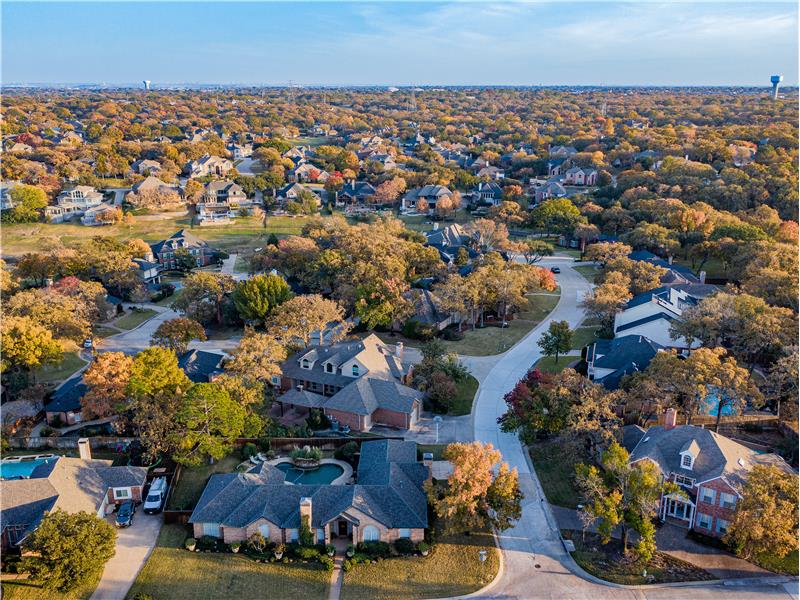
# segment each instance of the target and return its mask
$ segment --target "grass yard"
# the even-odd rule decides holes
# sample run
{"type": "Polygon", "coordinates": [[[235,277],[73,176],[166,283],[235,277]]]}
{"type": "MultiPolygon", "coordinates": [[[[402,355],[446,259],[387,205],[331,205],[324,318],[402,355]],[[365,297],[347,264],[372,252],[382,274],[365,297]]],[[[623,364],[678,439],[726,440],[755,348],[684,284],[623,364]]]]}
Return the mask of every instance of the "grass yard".
{"type": "Polygon", "coordinates": [[[132,599],[138,594],[146,594],[156,599],[189,600],[200,598],[236,598],[313,599],[322,599],[327,597],[330,578],[330,573],[313,565],[266,563],[260,563],[239,554],[209,553],[193,553],[183,549],[183,542],[190,534],[189,528],[178,525],[163,525],[156,546],[126,597],[132,599]]]}
{"type": "MultiPolygon", "coordinates": [[[[434,222],[430,216],[424,215],[416,215],[410,216],[404,215],[400,215],[400,219],[408,229],[421,232],[427,232],[432,231],[434,222]]],[[[455,217],[450,217],[445,221],[438,221],[439,229],[443,229],[454,223],[463,224],[470,222],[474,218],[464,209],[460,209],[455,212],[455,217]]]]}
{"type": "Polygon", "coordinates": [[[77,352],[63,354],[63,359],[60,363],[56,364],[42,366],[34,371],[35,381],[39,383],[53,383],[62,381],[66,379],[78,370],[87,364],[79,355],[77,352]]]}
{"type": "Polygon", "coordinates": [[[603,545],[598,535],[587,532],[584,538],[581,532],[562,530],[562,534],[565,538],[573,540],[576,549],[571,555],[584,570],[597,577],[610,582],[627,585],[715,580],[717,577],[698,567],[657,551],[646,566],[627,558],[623,553],[622,542],[614,538],[607,544],[603,545]],[[646,567],[647,577],[643,577],[643,571],[646,567]]]}
{"type": "Polygon", "coordinates": [[[443,536],[438,539],[429,557],[415,557],[386,559],[374,565],[359,565],[345,575],[341,595],[342,600],[385,600],[437,598],[459,596],[473,592],[485,586],[496,576],[499,566],[499,559],[492,535],[488,533],[468,535],[443,536]],[[486,563],[480,563],[478,550],[488,550],[486,563]]]}
{"type": "Polygon", "coordinates": [[[574,330],[572,340],[572,349],[580,350],[597,339],[596,333],[597,327],[579,327],[574,330]]]}
{"type": "Polygon", "coordinates": [[[227,473],[234,472],[237,466],[242,462],[238,455],[229,455],[212,465],[205,465],[200,467],[182,468],[180,478],[170,498],[170,509],[193,509],[199,499],[211,475],[218,473],[227,473]]]}
{"type": "MultiPolygon", "coordinates": [[[[138,218],[133,225],[111,225],[100,228],[88,228],[82,225],[67,223],[3,224],[3,252],[9,255],[18,255],[43,249],[58,241],[67,246],[74,245],[96,235],[108,236],[123,241],[133,238],[141,238],[148,242],[155,242],[166,238],[180,229],[191,227],[190,219],[186,214],[168,215],[158,219],[138,218]]],[[[192,233],[216,248],[228,251],[244,248],[254,248],[264,246],[271,233],[281,237],[300,233],[307,217],[268,216],[266,229],[263,225],[263,219],[252,217],[237,218],[233,223],[215,226],[193,227],[192,233]]]]}
{"type": "Polygon", "coordinates": [[[568,356],[560,355],[557,363],[554,356],[550,357],[545,356],[540,359],[534,364],[534,368],[537,368],[544,373],[550,373],[555,374],[564,370],[571,363],[578,359],[578,356],[568,356]]]}
{"type": "Polygon", "coordinates": [[[129,311],[113,323],[116,327],[125,330],[130,330],[140,325],[151,318],[156,314],[156,311],[149,309],[135,309],[129,311]]]}
{"type": "Polygon", "coordinates": [[[436,461],[443,460],[443,453],[446,448],[448,444],[417,444],[417,448],[418,458],[421,461],[424,453],[433,453],[433,460],[436,461]]]}
{"type": "Polygon", "coordinates": [[[593,265],[579,265],[571,267],[580,274],[591,283],[595,283],[594,282],[595,277],[599,270],[599,268],[593,265]]]}
{"type": "Polygon", "coordinates": [[[564,452],[562,445],[555,441],[538,442],[529,447],[529,453],[545,494],[549,503],[568,508],[576,508],[580,500],[580,493],[575,484],[575,459],[568,453],[564,452]]]}
{"type": "Polygon", "coordinates": [[[560,292],[556,294],[532,294],[528,296],[528,304],[506,328],[490,326],[475,330],[465,329],[464,334],[464,339],[459,341],[443,341],[447,351],[470,356],[485,356],[503,353],[524,337],[554,309],[560,298],[560,292]]]}
{"type": "Polygon", "coordinates": [[[458,416],[470,414],[472,407],[474,398],[479,386],[479,382],[471,375],[467,375],[467,378],[462,382],[457,383],[457,395],[453,404],[453,408],[448,414],[454,416],[458,416]]]}
{"type": "Polygon", "coordinates": [[[237,336],[244,336],[244,331],[242,327],[229,326],[219,327],[214,326],[209,328],[207,332],[207,336],[208,340],[227,340],[237,336]]]}
{"type": "Polygon", "coordinates": [[[13,581],[6,579],[7,575],[3,575],[2,584],[2,598],[5,600],[85,600],[89,598],[95,590],[100,579],[99,575],[70,592],[64,593],[49,590],[45,590],[36,583],[23,579],[13,581]]]}
{"type": "Polygon", "coordinates": [[[751,561],[760,566],[771,571],[778,573],[796,576],[798,575],[798,550],[794,550],[782,558],[772,555],[766,555],[762,554],[757,556],[751,561]]]}
{"type": "Polygon", "coordinates": [[[100,325],[93,325],[92,330],[94,337],[103,338],[109,337],[121,333],[116,328],[100,325]]]}

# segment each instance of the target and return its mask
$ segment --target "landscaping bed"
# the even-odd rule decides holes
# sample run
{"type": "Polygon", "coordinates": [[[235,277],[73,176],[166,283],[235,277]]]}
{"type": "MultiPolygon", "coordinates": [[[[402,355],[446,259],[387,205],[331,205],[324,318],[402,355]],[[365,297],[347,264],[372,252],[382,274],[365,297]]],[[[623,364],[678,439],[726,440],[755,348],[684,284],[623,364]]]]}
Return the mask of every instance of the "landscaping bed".
{"type": "Polygon", "coordinates": [[[647,566],[632,560],[624,555],[621,540],[613,539],[607,544],[603,545],[599,535],[589,532],[585,533],[569,530],[562,530],[562,537],[572,540],[576,548],[572,555],[576,562],[587,572],[601,579],[615,583],[627,585],[634,585],[715,580],[715,576],[700,568],[657,551],[647,566]]]}
{"type": "Polygon", "coordinates": [[[127,595],[127,599],[132,599],[138,594],[148,594],[156,599],[185,600],[194,600],[198,598],[294,598],[311,599],[327,597],[330,573],[316,564],[290,563],[262,563],[242,554],[207,552],[189,552],[184,547],[184,541],[190,533],[189,528],[179,525],[164,525],[160,532],[156,547],[127,595]]]}
{"type": "Polygon", "coordinates": [[[428,556],[395,557],[381,560],[374,564],[357,564],[345,573],[341,596],[345,600],[421,599],[459,596],[479,590],[493,580],[499,568],[499,558],[492,535],[486,532],[469,535],[438,536],[428,556]],[[479,550],[487,550],[487,560],[482,564],[479,559],[479,550]]]}

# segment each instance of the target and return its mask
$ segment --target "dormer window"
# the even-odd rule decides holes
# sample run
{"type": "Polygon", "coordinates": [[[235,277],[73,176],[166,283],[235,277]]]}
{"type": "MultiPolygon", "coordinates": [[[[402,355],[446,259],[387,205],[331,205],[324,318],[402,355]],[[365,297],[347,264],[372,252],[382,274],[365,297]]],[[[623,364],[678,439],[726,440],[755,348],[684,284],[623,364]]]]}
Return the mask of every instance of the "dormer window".
{"type": "Polygon", "coordinates": [[[310,368],[310,364],[309,360],[304,358],[301,362],[301,367],[304,369],[308,369],[310,368]]]}
{"type": "Polygon", "coordinates": [[[693,467],[694,457],[688,453],[683,453],[681,460],[681,467],[685,469],[691,470],[693,467]]]}
{"type": "Polygon", "coordinates": [[[352,375],[355,377],[359,376],[359,366],[356,364],[355,363],[352,367],[352,375]]]}
{"type": "Polygon", "coordinates": [[[334,370],[332,363],[328,363],[325,365],[325,369],[327,373],[333,373],[333,369],[334,370]]]}

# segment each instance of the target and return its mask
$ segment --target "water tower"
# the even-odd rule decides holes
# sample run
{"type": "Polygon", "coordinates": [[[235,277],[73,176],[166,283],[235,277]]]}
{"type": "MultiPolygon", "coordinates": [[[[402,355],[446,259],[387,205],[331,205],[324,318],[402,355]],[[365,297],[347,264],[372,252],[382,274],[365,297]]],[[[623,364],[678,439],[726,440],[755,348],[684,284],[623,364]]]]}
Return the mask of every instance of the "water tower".
{"type": "Polygon", "coordinates": [[[772,98],[777,100],[778,96],[778,92],[780,83],[784,80],[782,75],[774,75],[770,78],[772,85],[772,98]]]}
{"type": "Polygon", "coordinates": [[[143,80],[144,89],[148,91],[151,89],[151,81],[149,80],[143,80]]]}

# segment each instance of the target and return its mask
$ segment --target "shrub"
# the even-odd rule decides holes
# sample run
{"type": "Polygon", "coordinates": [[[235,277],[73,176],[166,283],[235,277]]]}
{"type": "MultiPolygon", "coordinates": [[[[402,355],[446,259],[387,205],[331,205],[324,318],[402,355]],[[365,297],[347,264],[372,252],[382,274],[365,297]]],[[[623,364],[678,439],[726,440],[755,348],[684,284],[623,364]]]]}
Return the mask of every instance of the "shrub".
{"type": "Polygon", "coordinates": [[[184,543],[184,547],[188,550],[193,550],[197,544],[197,540],[196,539],[192,537],[188,537],[185,541],[184,543]]]}
{"type": "Polygon", "coordinates": [[[327,416],[319,409],[311,409],[309,416],[306,420],[308,427],[313,430],[317,430],[330,429],[331,423],[327,416]]]}
{"type": "Polygon", "coordinates": [[[438,371],[433,373],[429,378],[426,391],[431,404],[435,412],[440,412],[445,413],[449,411],[457,394],[457,388],[453,379],[445,372],[438,371]]]}
{"type": "Polygon", "coordinates": [[[255,552],[261,553],[266,548],[267,542],[266,540],[260,532],[256,532],[248,538],[248,542],[249,548],[255,552]]]}
{"type": "Polygon", "coordinates": [[[235,541],[230,544],[229,547],[230,548],[232,552],[238,552],[238,551],[241,547],[241,542],[235,541]]]}
{"type": "Polygon", "coordinates": [[[430,545],[423,541],[417,544],[417,549],[420,553],[424,553],[430,551],[430,545]]]}
{"type": "Polygon", "coordinates": [[[391,548],[388,543],[380,541],[370,541],[366,542],[358,543],[357,549],[373,558],[378,557],[386,558],[391,556],[391,548]]]}
{"type": "Polygon", "coordinates": [[[417,340],[426,341],[435,337],[436,331],[434,327],[419,322],[412,319],[406,321],[403,325],[401,330],[403,335],[408,338],[417,340]]]}
{"type": "Polygon", "coordinates": [[[342,568],[345,573],[349,572],[352,568],[353,564],[350,559],[345,559],[342,564],[342,568]]]}
{"type": "Polygon", "coordinates": [[[407,554],[412,554],[415,552],[416,548],[415,544],[408,538],[400,538],[395,541],[394,544],[396,551],[400,554],[409,555],[407,554]]]}
{"type": "Polygon", "coordinates": [[[336,459],[345,461],[353,465],[355,464],[355,457],[359,450],[359,446],[355,441],[351,441],[340,447],[335,450],[334,455],[336,459]]]}
{"type": "Polygon", "coordinates": [[[460,341],[464,339],[464,333],[459,331],[455,328],[447,328],[443,330],[441,337],[445,340],[450,341],[460,341]]]}
{"type": "Polygon", "coordinates": [[[322,556],[319,560],[320,564],[328,571],[332,571],[334,567],[334,563],[333,559],[327,556],[322,556]]]}
{"type": "Polygon", "coordinates": [[[318,560],[322,558],[320,551],[316,547],[312,546],[301,546],[293,550],[293,554],[297,559],[312,560],[318,560]]]}
{"type": "Polygon", "coordinates": [[[321,449],[317,447],[304,446],[303,448],[296,448],[289,452],[289,456],[294,459],[295,458],[303,459],[320,460],[322,459],[323,454],[321,449]]]}
{"type": "Polygon", "coordinates": [[[208,535],[203,535],[197,542],[197,547],[202,551],[210,550],[214,551],[218,551],[218,539],[212,536],[208,535]]]}
{"type": "Polygon", "coordinates": [[[325,546],[325,550],[326,554],[331,555],[335,554],[335,548],[336,547],[331,544],[329,544],[325,546]]]}
{"type": "Polygon", "coordinates": [[[244,459],[248,459],[254,456],[258,453],[258,449],[255,444],[251,443],[246,443],[242,448],[241,452],[244,459]]]}
{"type": "Polygon", "coordinates": [[[280,543],[273,550],[275,554],[284,554],[286,551],[286,545],[282,543],[280,543]]]}

